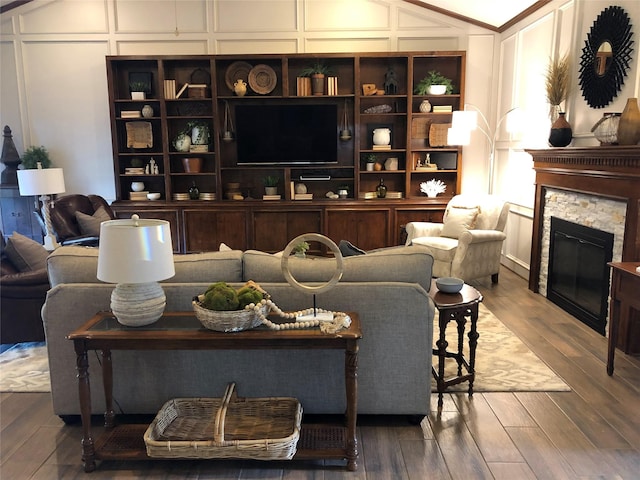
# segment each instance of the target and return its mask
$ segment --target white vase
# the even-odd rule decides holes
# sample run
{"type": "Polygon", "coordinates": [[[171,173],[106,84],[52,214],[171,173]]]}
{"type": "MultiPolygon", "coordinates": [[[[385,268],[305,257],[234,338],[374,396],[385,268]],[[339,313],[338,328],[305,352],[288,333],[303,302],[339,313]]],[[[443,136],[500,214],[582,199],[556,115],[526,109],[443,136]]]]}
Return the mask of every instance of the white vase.
{"type": "Polygon", "coordinates": [[[429,100],[425,99],[420,103],[419,108],[420,112],[424,113],[428,113],[431,112],[432,106],[429,100]]]}
{"type": "Polygon", "coordinates": [[[373,145],[388,145],[390,142],[390,128],[378,128],[373,130],[373,145]]]}
{"type": "Polygon", "coordinates": [[[148,118],[153,117],[154,111],[152,107],[150,105],[146,104],[142,109],[142,115],[144,118],[148,118]]]}

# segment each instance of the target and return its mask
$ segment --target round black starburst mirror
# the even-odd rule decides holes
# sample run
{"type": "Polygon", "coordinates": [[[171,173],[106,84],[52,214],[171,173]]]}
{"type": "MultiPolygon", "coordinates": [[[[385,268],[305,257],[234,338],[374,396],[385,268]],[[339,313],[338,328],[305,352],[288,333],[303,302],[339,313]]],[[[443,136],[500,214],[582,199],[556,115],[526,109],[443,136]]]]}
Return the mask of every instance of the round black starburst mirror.
{"type": "Polygon", "coordinates": [[[580,62],[579,81],[583,96],[588,104],[594,108],[602,108],[608,105],[621,89],[629,67],[633,50],[633,43],[630,19],[626,12],[620,6],[610,6],[603,10],[596,19],[587,35],[580,62]]]}

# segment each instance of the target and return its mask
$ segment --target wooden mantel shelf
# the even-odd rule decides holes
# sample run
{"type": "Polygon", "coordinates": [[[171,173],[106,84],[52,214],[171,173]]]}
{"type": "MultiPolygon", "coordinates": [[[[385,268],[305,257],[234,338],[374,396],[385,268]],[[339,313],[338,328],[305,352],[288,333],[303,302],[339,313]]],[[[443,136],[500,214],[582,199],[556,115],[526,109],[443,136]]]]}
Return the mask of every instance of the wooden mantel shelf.
{"type": "Polygon", "coordinates": [[[622,257],[623,261],[640,261],[640,146],[601,146],[599,147],[580,147],[537,149],[526,150],[533,157],[536,176],[536,188],[534,212],[532,247],[529,283],[529,289],[537,293],[540,271],[540,266],[545,190],[550,187],[587,194],[597,195],[626,202],[627,207],[622,257]]]}

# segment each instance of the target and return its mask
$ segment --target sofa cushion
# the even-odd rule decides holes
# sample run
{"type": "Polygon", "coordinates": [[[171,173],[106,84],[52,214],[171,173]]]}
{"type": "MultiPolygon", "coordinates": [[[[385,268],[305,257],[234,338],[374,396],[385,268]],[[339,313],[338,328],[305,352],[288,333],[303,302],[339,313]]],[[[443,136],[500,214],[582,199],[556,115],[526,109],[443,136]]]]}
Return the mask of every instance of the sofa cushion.
{"type": "Polygon", "coordinates": [[[78,211],[75,212],[75,216],[79,226],[81,235],[99,236],[101,223],[112,219],[109,214],[101,205],[92,215],[88,215],[82,212],[78,211]]]}
{"type": "Polygon", "coordinates": [[[21,272],[41,270],[46,267],[46,263],[49,252],[39,243],[29,238],[14,231],[12,236],[8,239],[5,250],[5,254],[17,269],[21,272]]]}
{"type": "MultiPolygon", "coordinates": [[[[182,283],[187,282],[213,282],[217,281],[242,282],[242,252],[237,250],[220,252],[213,252],[179,255],[174,255],[175,275],[164,282],[182,283]]],[[[51,255],[47,263],[51,285],[54,286],[63,283],[97,283],[98,248],[94,247],[70,246],[64,246],[55,250],[51,255]]]]}
{"type": "MultiPolygon", "coordinates": [[[[344,258],[344,270],[341,282],[402,282],[417,283],[429,292],[433,262],[433,258],[425,247],[419,246],[402,246],[376,250],[365,255],[350,256],[344,258]]],[[[281,257],[254,250],[244,251],[243,259],[244,269],[244,281],[253,280],[257,282],[282,282],[286,281],[281,269],[281,257]]],[[[288,263],[291,274],[299,282],[328,282],[335,272],[336,263],[333,258],[316,257],[298,258],[294,256],[290,258],[288,263]]]]}
{"type": "Polygon", "coordinates": [[[429,248],[431,254],[435,260],[445,262],[450,264],[453,260],[458,246],[458,240],[456,239],[445,237],[419,237],[412,240],[412,244],[419,245],[429,248]]]}
{"type": "Polygon", "coordinates": [[[443,227],[441,232],[441,236],[453,238],[458,238],[463,232],[474,228],[479,211],[477,207],[471,208],[448,207],[443,220],[443,227]]]}

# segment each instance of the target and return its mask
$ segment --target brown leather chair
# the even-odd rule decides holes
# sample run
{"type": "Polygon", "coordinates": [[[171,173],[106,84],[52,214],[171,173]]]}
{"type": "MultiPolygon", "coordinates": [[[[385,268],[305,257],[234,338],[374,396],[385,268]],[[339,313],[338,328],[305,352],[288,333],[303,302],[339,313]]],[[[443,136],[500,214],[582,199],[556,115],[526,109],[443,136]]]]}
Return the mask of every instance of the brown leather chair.
{"type": "Polygon", "coordinates": [[[11,261],[5,253],[4,244],[4,237],[0,231],[0,300],[1,304],[0,313],[0,343],[7,344],[26,342],[40,342],[45,340],[45,336],[41,316],[41,309],[46,298],[46,294],[50,287],[46,267],[31,271],[20,271],[11,261]]]}
{"type": "Polygon", "coordinates": [[[80,212],[86,215],[92,216],[102,206],[111,220],[116,218],[111,208],[103,197],[96,195],[88,195],[74,194],[56,198],[51,211],[51,219],[52,227],[58,241],[62,245],[74,245],[97,246],[99,238],[99,232],[87,233],[82,230],[77,218],[76,212],[80,212]]]}

